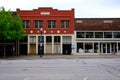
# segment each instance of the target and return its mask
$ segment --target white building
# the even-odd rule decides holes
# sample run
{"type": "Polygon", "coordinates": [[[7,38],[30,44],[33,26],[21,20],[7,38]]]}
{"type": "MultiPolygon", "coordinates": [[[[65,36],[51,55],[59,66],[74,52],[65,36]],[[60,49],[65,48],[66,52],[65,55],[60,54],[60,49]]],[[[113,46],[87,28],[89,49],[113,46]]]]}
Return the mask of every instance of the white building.
{"type": "Polygon", "coordinates": [[[107,55],[111,54],[120,55],[120,18],[76,18],[75,21],[75,32],[74,30],[75,36],[75,55],[92,55],[109,54],[107,55]]]}

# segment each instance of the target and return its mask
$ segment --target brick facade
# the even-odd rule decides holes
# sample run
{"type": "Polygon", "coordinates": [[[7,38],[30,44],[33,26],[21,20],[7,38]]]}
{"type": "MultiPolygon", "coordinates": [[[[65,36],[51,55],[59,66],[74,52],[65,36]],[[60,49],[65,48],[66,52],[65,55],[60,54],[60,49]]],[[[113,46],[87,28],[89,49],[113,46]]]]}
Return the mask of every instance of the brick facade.
{"type": "Polygon", "coordinates": [[[17,9],[17,12],[20,16],[22,20],[30,20],[30,28],[26,28],[26,30],[27,34],[31,34],[30,30],[31,31],[33,31],[32,35],[33,34],[40,34],[39,28],[37,29],[34,28],[34,20],[42,20],[43,22],[43,29],[45,32],[44,34],[58,34],[57,31],[59,31],[59,34],[73,34],[74,32],[74,9],[68,10],[64,10],[52,9],[51,7],[49,8],[42,8],[41,6],[41,8],[30,10],[23,10],[17,9]],[[69,20],[70,22],[70,28],[60,28],[61,24],[60,26],[60,21],[62,20],[69,20]],[[48,20],[56,20],[56,28],[52,29],[50,29],[46,26],[48,26],[47,23],[48,20]],[[52,30],[52,33],[51,32],[52,30]]]}
{"type": "Polygon", "coordinates": [[[119,31],[120,29],[120,18],[76,18],[75,21],[75,30],[82,30],[95,31],[103,31],[101,30],[110,31],[111,30],[112,32],[112,30],[117,31],[119,31]]]}

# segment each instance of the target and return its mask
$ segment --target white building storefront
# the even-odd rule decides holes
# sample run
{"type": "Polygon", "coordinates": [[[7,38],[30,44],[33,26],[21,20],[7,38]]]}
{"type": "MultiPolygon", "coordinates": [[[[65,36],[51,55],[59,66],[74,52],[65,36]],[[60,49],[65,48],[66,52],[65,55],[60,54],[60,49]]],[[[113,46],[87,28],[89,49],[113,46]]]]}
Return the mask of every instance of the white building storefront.
{"type": "Polygon", "coordinates": [[[106,54],[110,55],[108,54],[113,54],[120,55],[120,32],[118,31],[75,31],[76,40],[75,40],[76,42],[75,43],[76,49],[75,47],[76,51],[75,49],[76,53],[74,54],[79,55],[95,55],[106,54]]]}
{"type": "MultiPolygon", "coordinates": [[[[42,43],[43,47],[43,50],[44,54],[60,54],[69,55],[73,53],[73,49],[72,51],[71,46],[74,44],[73,41],[74,43],[73,39],[74,41],[73,34],[51,34],[53,35],[49,34],[42,34],[43,40],[43,45],[42,43]]],[[[39,49],[40,45],[40,41],[39,38],[40,40],[40,35],[36,35],[32,34],[30,35],[28,35],[28,54],[38,54],[39,49]]]]}

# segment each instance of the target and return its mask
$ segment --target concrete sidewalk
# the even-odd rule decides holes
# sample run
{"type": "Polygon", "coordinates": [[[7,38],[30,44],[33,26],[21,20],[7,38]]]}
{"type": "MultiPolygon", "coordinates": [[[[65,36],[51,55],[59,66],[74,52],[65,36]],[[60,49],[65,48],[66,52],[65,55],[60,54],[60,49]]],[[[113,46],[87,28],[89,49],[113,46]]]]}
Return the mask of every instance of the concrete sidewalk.
{"type": "Polygon", "coordinates": [[[38,55],[26,55],[28,56],[23,55],[22,56],[18,56],[5,58],[0,58],[0,60],[11,60],[24,59],[28,60],[37,59],[80,59],[83,58],[81,59],[92,58],[120,58],[120,55],[45,55],[42,57],[41,57],[38,55]]]}

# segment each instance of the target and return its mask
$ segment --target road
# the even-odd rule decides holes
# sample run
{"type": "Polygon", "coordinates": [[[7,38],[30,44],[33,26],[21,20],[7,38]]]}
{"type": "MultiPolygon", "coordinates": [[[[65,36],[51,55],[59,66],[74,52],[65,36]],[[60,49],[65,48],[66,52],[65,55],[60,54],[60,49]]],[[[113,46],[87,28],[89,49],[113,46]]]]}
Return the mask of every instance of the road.
{"type": "Polygon", "coordinates": [[[120,80],[120,58],[89,58],[91,59],[87,58],[89,59],[39,59],[27,60],[23,59],[17,60],[0,60],[0,80],[120,80]]]}

